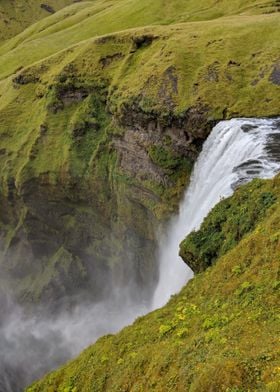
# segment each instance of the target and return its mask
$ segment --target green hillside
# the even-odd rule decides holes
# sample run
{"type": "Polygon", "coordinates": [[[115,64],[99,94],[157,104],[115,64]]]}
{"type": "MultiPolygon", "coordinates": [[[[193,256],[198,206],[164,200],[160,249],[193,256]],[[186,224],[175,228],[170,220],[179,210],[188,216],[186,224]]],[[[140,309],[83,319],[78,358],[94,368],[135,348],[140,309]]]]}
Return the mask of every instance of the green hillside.
{"type": "MultiPolygon", "coordinates": [[[[112,1],[98,0],[94,2],[80,2],[64,9],[35,24],[8,42],[0,49],[1,61],[0,75],[5,75],[15,71],[18,67],[28,65],[67,47],[93,37],[114,33],[129,29],[155,25],[166,25],[166,34],[170,35],[168,26],[178,25],[183,26],[186,22],[216,20],[216,25],[223,24],[223,17],[231,25],[236,23],[236,18],[229,22],[228,17],[237,16],[243,18],[239,21],[244,27],[255,19],[245,19],[249,16],[262,15],[261,21],[270,15],[277,14],[279,6],[277,1],[268,2],[264,1],[259,2],[254,0],[243,2],[236,1],[229,3],[225,0],[218,2],[206,0],[199,2],[189,0],[168,2],[168,6],[164,0],[151,2],[146,0],[142,2],[127,0],[112,1]]],[[[193,31],[195,27],[189,26],[193,31]]],[[[206,31],[207,24],[203,27],[206,31]]]]}
{"type": "MultiPolygon", "coordinates": [[[[218,246],[223,255],[212,261],[214,265],[202,272],[189,282],[179,295],[174,296],[165,307],[137,320],[133,325],[126,328],[115,336],[110,335],[102,338],[94,345],[86,350],[76,359],[27,389],[28,392],[92,391],[155,391],[228,392],[279,391],[280,385],[279,301],[280,233],[280,176],[274,180],[264,181],[257,180],[237,191],[233,197],[218,204],[205,220],[202,231],[212,226],[212,236],[204,242],[210,249],[212,240],[226,232],[216,222],[222,221],[228,223],[228,239],[240,225],[240,221],[250,223],[250,204],[262,206],[262,212],[251,225],[247,224],[247,231],[226,251],[222,251],[222,244],[218,246]]],[[[196,234],[203,235],[203,231],[196,234]]]]}
{"type": "Polygon", "coordinates": [[[74,0],[48,0],[45,3],[37,0],[25,0],[24,2],[20,0],[1,0],[0,9],[0,42],[7,40],[12,37],[16,35],[22,31],[30,25],[35,23],[36,21],[46,17],[54,13],[62,8],[71,4],[74,0]]]}
{"type": "MultiPolygon", "coordinates": [[[[141,302],[150,299],[158,276],[156,258],[157,234],[178,206],[203,143],[217,121],[234,117],[278,116],[280,112],[280,2],[276,0],[168,0],[116,0],[70,1],[4,1],[0,6],[0,287],[29,309],[34,305],[44,305],[53,312],[59,311],[59,302],[69,305],[76,295],[88,295],[93,303],[105,299],[117,283],[120,288],[131,284],[131,296],[141,302]]],[[[278,373],[276,348],[276,291],[279,287],[276,272],[279,265],[278,216],[279,179],[269,182],[256,182],[248,188],[255,196],[254,205],[263,212],[259,217],[248,207],[241,239],[235,227],[240,205],[251,203],[240,190],[231,201],[220,205],[198,233],[193,234],[181,245],[181,254],[197,273],[209,266],[209,251],[214,266],[199,275],[164,308],[138,321],[116,336],[103,338],[79,358],[31,389],[35,391],[121,391],[172,390],[246,392],[253,390],[277,391],[278,373]],[[234,227],[226,226],[212,239],[212,222],[229,213],[234,227]]]]}

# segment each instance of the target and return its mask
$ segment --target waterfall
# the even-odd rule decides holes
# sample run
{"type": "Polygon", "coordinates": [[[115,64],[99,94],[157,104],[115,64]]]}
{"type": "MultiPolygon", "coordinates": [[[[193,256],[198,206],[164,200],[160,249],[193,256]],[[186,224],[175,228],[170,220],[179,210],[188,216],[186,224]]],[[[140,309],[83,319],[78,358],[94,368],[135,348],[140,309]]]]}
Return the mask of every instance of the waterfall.
{"type": "Polygon", "coordinates": [[[220,122],[212,131],[206,142],[194,168],[190,183],[180,207],[178,216],[172,219],[165,236],[159,240],[159,263],[160,273],[158,285],[155,292],[153,302],[153,309],[163,306],[171,295],[179,291],[188,279],[192,277],[192,272],[182,261],[178,255],[179,245],[186,235],[195,229],[198,229],[203,220],[214,206],[223,198],[230,196],[238,185],[248,182],[254,178],[270,178],[280,171],[280,119],[248,119],[244,118],[220,122]]]}
{"type": "Polygon", "coordinates": [[[280,119],[238,119],[219,123],[213,130],[205,143],[199,158],[194,168],[189,187],[181,204],[179,215],[171,220],[166,235],[159,239],[160,278],[154,296],[149,307],[131,300],[123,287],[120,294],[113,293],[107,300],[96,304],[82,303],[70,312],[65,312],[52,319],[42,315],[28,319],[19,307],[14,305],[8,308],[7,315],[0,325],[0,392],[20,392],[23,386],[74,356],[99,337],[107,333],[113,333],[130,323],[138,316],[165,304],[171,295],[179,291],[193,273],[178,256],[179,244],[186,234],[199,227],[203,219],[220,199],[231,195],[235,187],[256,177],[265,178],[273,177],[280,169],[280,119]]]}

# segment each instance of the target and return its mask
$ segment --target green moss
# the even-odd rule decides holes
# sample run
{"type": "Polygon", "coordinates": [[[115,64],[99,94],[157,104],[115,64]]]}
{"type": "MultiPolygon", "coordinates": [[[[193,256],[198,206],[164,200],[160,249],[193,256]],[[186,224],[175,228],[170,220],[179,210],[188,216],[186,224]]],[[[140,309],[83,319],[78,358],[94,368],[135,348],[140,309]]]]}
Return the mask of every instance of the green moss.
{"type": "MultiPolygon", "coordinates": [[[[201,272],[211,265],[221,256],[236,246],[237,243],[247,234],[254,230],[261,220],[262,221],[268,212],[270,207],[277,201],[277,188],[274,191],[266,190],[272,187],[259,180],[255,180],[245,188],[238,189],[232,197],[221,202],[215,207],[204,221],[199,231],[191,233],[180,245],[180,255],[189,266],[196,272],[201,272]]],[[[239,266],[235,266],[235,273],[240,273],[239,266]]]]}
{"type": "Polygon", "coordinates": [[[178,167],[181,163],[181,157],[175,156],[171,149],[169,150],[164,147],[160,145],[152,145],[149,150],[149,154],[153,162],[157,165],[165,169],[168,169],[172,171],[178,167]]]}

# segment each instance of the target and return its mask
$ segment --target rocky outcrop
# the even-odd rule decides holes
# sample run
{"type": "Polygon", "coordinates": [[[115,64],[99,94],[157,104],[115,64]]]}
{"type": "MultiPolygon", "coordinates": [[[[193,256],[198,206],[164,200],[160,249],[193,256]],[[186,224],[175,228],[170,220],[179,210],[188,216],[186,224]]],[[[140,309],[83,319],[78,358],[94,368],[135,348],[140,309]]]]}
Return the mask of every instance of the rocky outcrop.
{"type": "MultiPolygon", "coordinates": [[[[193,161],[197,156],[203,142],[209,133],[213,123],[207,119],[207,108],[193,108],[179,118],[171,115],[162,118],[160,113],[155,113],[147,114],[142,111],[136,105],[131,108],[124,107],[119,120],[120,124],[125,131],[123,135],[114,139],[113,142],[120,158],[120,168],[141,181],[150,180],[165,186],[170,186],[170,179],[168,175],[168,167],[164,166],[163,162],[156,161],[151,152],[151,148],[162,149],[163,154],[170,152],[175,161],[177,157],[177,166],[180,166],[180,162],[185,158],[193,161]]],[[[172,169],[175,169],[173,160],[173,164],[172,169]]]]}

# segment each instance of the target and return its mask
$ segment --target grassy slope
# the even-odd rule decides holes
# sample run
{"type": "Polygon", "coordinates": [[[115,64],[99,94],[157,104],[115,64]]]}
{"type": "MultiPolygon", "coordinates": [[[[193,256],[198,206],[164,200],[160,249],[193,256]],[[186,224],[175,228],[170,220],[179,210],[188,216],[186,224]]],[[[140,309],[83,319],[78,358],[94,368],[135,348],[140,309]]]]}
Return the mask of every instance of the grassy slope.
{"type": "MultiPolygon", "coordinates": [[[[227,110],[226,116],[241,115],[274,115],[279,113],[279,101],[280,87],[269,80],[272,71],[279,58],[279,14],[255,16],[233,16],[205,22],[184,23],[163,27],[147,27],[120,33],[107,40],[88,38],[98,35],[146,23],[167,23],[204,18],[210,19],[215,16],[233,14],[238,12],[255,13],[264,9],[251,7],[257,2],[251,1],[243,2],[241,8],[239,2],[233,2],[230,7],[227,2],[223,1],[213,8],[206,6],[210,1],[198,4],[193,1],[173,3],[167,7],[162,7],[162,1],[153,2],[154,9],[149,9],[148,4],[124,0],[117,2],[104,1],[77,3],[34,25],[2,47],[2,55],[0,59],[0,101],[3,147],[7,147],[5,140],[6,134],[9,145],[15,152],[21,148],[23,138],[18,138],[18,132],[24,133],[26,141],[30,133],[34,139],[33,128],[38,129],[38,125],[47,114],[45,109],[48,89],[69,63],[74,63],[76,68],[76,77],[83,80],[79,83],[98,83],[102,78],[108,85],[108,105],[114,113],[125,102],[131,102],[140,96],[140,106],[147,111],[156,110],[163,113],[170,109],[166,103],[166,95],[170,95],[173,102],[172,111],[183,112],[192,106],[200,105],[209,106],[209,118],[222,118],[227,110]],[[6,77],[22,67],[28,66],[37,61],[42,61],[38,66],[34,66],[27,72],[35,76],[40,74],[40,79],[37,83],[15,89],[11,79],[6,77]],[[161,84],[164,74],[169,67],[174,67],[178,85],[177,91],[160,93],[163,88],[161,84]],[[150,33],[158,38],[150,45],[134,52],[132,38],[150,33]],[[108,55],[116,57],[112,64],[104,69],[100,60],[108,55]],[[81,41],[81,43],[49,58],[45,57],[81,41]],[[11,132],[10,118],[20,128],[11,132]],[[31,117],[28,108],[33,107],[31,117]],[[23,128],[22,124],[26,124],[26,132],[23,128]],[[140,68],[142,77],[138,77],[140,68]]],[[[61,118],[65,123],[66,118],[62,113],[61,118]]],[[[170,90],[170,83],[164,89],[170,90]]]]}
{"type": "MultiPolygon", "coordinates": [[[[229,7],[223,2],[207,11],[202,6],[189,14],[189,4],[185,7],[181,4],[163,8],[159,1],[153,3],[155,10],[150,10],[146,4],[121,1],[112,3],[99,1],[93,5],[89,2],[73,5],[32,26],[0,48],[0,90],[6,91],[6,78],[23,67],[27,67],[73,45],[71,50],[73,58],[78,56],[94,44],[93,37],[147,24],[161,24],[196,19],[211,19],[214,10],[226,17],[200,22],[172,24],[164,27],[147,27],[120,33],[115,36],[115,41],[141,34],[150,34],[159,35],[160,39],[149,48],[126,57],[118,62],[121,68],[114,78],[116,82],[116,87],[123,96],[124,90],[129,94],[138,95],[146,81],[145,90],[149,107],[159,99],[150,95],[149,90],[154,86],[146,86],[150,77],[163,73],[169,65],[175,66],[178,77],[179,90],[176,105],[180,112],[198,100],[205,104],[219,102],[220,117],[222,110],[226,107],[230,109],[229,116],[237,113],[253,115],[253,111],[268,115],[277,113],[276,104],[273,97],[279,94],[279,87],[267,81],[279,57],[279,15],[274,13],[265,15],[248,15],[249,11],[241,16],[226,16],[237,13],[239,3],[234,1],[235,6],[229,7]],[[137,78],[139,66],[143,75],[142,79],[137,78]]],[[[241,11],[246,9],[253,13],[264,9],[248,7],[255,1],[248,1],[246,6],[241,7],[241,11]]],[[[3,94],[5,102],[10,98],[3,94]]],[[[56,58],[61,61],[62,54],[56,58]]],[[[58,70],[53,66],[54,73],[58,70]]]]}
{"type": "Polygon", "coordinates": [[[37,0],[26,0],[23,2],[19,0],[2,0],[0,6],[0,42],[8,39],[16,35],[32,24],[36,21],[46,17],[50,15],[51,13],[41,8],[40,4],[46,4],[50,6],[55,11],[59,10],[64,7],[69,5],[74,1],[70,0],[49,0],[44,3],[44,2],[37,0]]]}
{"type": "MultiPolygon", "coordinates": [[[[151,3],[147,0],[140,3],[135,0],[120,0],[116,2],[107,0],[99,0],[93,3],[89,1],[83,1],[58,13],[47,20],[38,23],[19,36],[25,40],[32,32],[33,38],[38,38],[70,28],[73,39],[78,39],[82,37],[86,34],[89,36],[98,35],[134,27],[155,24],[163,24],[167,25],[192,21],[216,19],[216,18],[229,15],[241,14],[248,15],[262,13],[260,14],[275,12],[278,8],[277,1],[268,2],[264,1],[248,0],[244,2],[235,1],[230,3],[224,0],[218,3],[213,0],[204,0],[198,3],[193,0],[177,1],[167,2],[163,0],[158,0],[151,3]]],[[[11,41],[13,44],[19,40],[17,38],[11,41]]]]}
{"type": "MultiPolygon", "coordinates": [[[[71,153],[72,148],[71,127],[80,120],[88,104],[88,100],[77,104],[73,103],[64,110],[54,113],[48,108],[57,100],[57,91],[70,85],[92,89],[96,86],[103,86],[102,99],[106,100],[106,106],[114,116],[118,116],[125,104],[129,106],[136,100],[142,111],[148,113],[157,112],[160,116],[184,113],[188,108],[202,106],[207,108],[209,120],[235,116],[264,116],[279,114],[279,101],[280,87],[270,81],[270,76],[279,56],[279,16],[274,14],[269,16],[239,17],[227,18],[216,21],[190,23],[167,27],[158,27],[133,30],[115,35],[106,39],[90,39],[17,73],[25,79],[24,85],[13,82],[12,78],[4,79],[0,85],[1,155],[1,163],[6,169],[2,174],[2,181],[8,176],[13,176],[19,189],[27,178],[50,172],[60,178],[68,167],[78,171],[85,169],[85,165],[71,153]],[[157,37],[150,45],[134,50],[133,39],[144,34],[157,37]],[[177,85],[174,91],[173,81],[167,73],[169,68],[174,69],[174,76],[177,80],[177,85]],[[49,132],[42,137],[39,126],[44,123],[48,124],[49,132]],[[104,67],[102,61],[108,57],[114,60],[104,67]],[[34,147],[36,151],[35,161],[30,155],[34,147]],[[138,78],[140,68],[142,77],[138,78]],[[58,82],[62,78],[67,79],[62,82],[58,82]]],[[[18,61],[17,52],[11,52],[14,61],[18,61]]],[[[26,59],[30,52],[24,52],[26,59]]],[[[90,154],[93,160],[94,149],[90,154]]]]}
{"type": "MultiPolygon", "coordinates": [[[[108,336],[101,339],[94,345],[83,352],[78,358],[27,389],[28,392],[79,391],[157,391],[228,392],[279,391],[280,383],[279,361],[280,357],[280,346],[279,342],[280,324],[278,309],[280,283],[279,279],[280,229],[280,177],[273,180],[265,181],[257,180],[241,189],[230,199],[222,201],[205,221],[204,226],[211,225],[211,220],[216,220],[219,213],[221,220],[231,222],[228,235],[237,230],[240,224],[236,218],[233,223],[232,215],[238,215],[241,220],[247,207],[270,194],[273,198],[272,205],[268,206],[258,224],[236,242],[232,248],[216,260],[215,264],[189,282],[179,295],[174,296],[166,306],[138,320],[115,336],[108,336]]],[[[221,230],[218,224],[212,231],[212,236],[219,236],[221,230]]]]}

